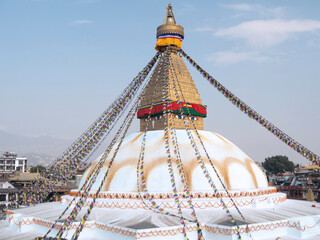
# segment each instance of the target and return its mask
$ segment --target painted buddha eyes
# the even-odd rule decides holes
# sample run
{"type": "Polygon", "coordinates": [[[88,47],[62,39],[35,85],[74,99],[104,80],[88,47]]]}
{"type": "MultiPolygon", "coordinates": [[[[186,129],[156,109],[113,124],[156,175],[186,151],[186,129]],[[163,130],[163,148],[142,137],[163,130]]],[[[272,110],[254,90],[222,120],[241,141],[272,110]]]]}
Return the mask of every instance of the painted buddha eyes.
{"type": "MultiPolygon", "coordinates": [[[[192,116],[187,117],[191,120],[193,120],[193,121],[197,120],[197,117],[193,116],[192,116]]],[[[183,115],[175,115],[177,119],[183,119],[183,115]]]]}
{"type": "Polygon", "coordinates": [[[155,117],[156,120],[159,120],[163,117],[160,115],[155,117]]]}

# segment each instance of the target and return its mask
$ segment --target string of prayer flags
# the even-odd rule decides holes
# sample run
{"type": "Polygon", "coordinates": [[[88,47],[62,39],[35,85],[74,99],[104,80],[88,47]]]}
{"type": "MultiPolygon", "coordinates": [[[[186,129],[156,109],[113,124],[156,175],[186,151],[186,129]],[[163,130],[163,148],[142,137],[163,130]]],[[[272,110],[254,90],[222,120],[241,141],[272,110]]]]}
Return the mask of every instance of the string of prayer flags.
{"type": "Polygon", "coordinates": [[[320,157],[304,146],[289,136],[270,122],[263,117],[236,96],[222,85],[215,79],[204,70],[191,58],[181,49],[180,52],[191,64],[193,66],[199,71],[202,76],[208,80],[211,85],[212,85],[222,94],[235,106],[238,108],[250,118],[254,119],[256,121],[270,132],[277,137],[283,142],[300,154],[312,162],[316,165],[320,166],[320,157]]]}

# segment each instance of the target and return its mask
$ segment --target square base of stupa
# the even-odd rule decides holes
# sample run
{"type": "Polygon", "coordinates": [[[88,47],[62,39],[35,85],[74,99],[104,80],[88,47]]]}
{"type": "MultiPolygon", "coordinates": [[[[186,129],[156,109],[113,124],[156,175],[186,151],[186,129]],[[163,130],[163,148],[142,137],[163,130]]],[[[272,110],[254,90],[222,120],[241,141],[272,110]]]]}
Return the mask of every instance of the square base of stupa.
{"type": "MultiPolygon", "coordinates": [[[[94,208],[79,238],[80,239],[110,239],[129,240],[133,239],[154,240],[181,240],[185,239],[182,233],[182,227],[178,219],[174,217],[163,215],[142,209],[101,209],[94,208]]],[[[273,207],[269,207],[257,208],[253,206],[239,208],[246,218],[249,225],[250,232],[253,239],[286,239],[320,239],[320,204],[311,202],[292,200],[285,200],[287,201],[273,207]]],[[[26,208],[17,209],[7,213],[7,219],[0,221],[0,239],[19,239],[30,240],[36,237],[43,236],[65,208],[65,203],[54,202],[40,204],[26,208]]],[[[222,209],[216,208],[209,209],[198,209],[197,214],[202,230],[203,235],[205,240],[218,239],[238,239],[235,230],[230,221],[222,209]]],[[[230,210],[239,224],[242,239],[251,239],[248,233],[246,233],[246,227],[236,213],[235,209],[230,210]]],[[[186,231],[189,239],[197,240],[197,226],[193,223],[186,224],[186,231]]],[[[62,236],[67,239],[71,239],[72,235],[79,223],[75,222],[70,228],[67,235],[62,236]]],[[[61,223],[58,223],[55,228],[48,236],[54,237],[61,223]]],[[[78,216],[82,217],[86,209],[83,209],[78,216]]],[[[78,217],[76,221],[81,220],[78,217]]]]}

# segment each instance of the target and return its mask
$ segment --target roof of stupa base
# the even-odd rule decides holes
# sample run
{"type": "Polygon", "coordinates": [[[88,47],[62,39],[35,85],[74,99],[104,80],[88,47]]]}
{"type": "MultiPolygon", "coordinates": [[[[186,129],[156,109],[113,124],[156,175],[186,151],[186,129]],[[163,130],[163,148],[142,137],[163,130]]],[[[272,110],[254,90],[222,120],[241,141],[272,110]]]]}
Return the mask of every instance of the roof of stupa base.
{"type": "MultiPolygon", "coordinates": [[[[165,239],[163,240],[183,239],[179,219],[175,217],[163,215],[142,209],[123,210],[119,209],[104,209],[94,208],[79,239],[153,239],[165,239]]],[[[292,200],[288,200],[276,206],[258,209],[239,207],[248,222],[253,239],[274,239],[279,236],[282,239],[313,239],[320,234],[320,204],[311,202],[292,200]]],[[[37,236],[42,236],[47,232],[48,228],[59,216],[66,206],[65,204],[57,202],[40,204],[26,208],[12,210],[5,221],[0,222],[1,235],[0,239],[33,239],[37,236]]],[[[210,209],[197,210],[197,215],[205,236],[205,240],[218,239],[233,239],[235,232],[234,227],[230,227],[231,223],[229,219],[221,208],[212,208],[210,209]]],[[[233,207],[231,211],[239,225],[242,233],[242,239],[249,239],[245,231],[245,226],[233,207]]],[[[196,226],[191,222],[186,228],[190,239],[196,239],[196,226]]],[[[69,232],[67,239],[70,239],[75,228],[78,223],[76,222],[69,232]]],[[[82,217],[87,208],[86,207],[80,212],[78,220],[82,217]]],[[[183,210],[184,216],[190,218],[190,212],[183,210]]],[[[51,236],[55,236],[56,230],[54,230],[51,236]]],[[[171,213],[177,213],[176,211],[170,210],[171,213]]]]}

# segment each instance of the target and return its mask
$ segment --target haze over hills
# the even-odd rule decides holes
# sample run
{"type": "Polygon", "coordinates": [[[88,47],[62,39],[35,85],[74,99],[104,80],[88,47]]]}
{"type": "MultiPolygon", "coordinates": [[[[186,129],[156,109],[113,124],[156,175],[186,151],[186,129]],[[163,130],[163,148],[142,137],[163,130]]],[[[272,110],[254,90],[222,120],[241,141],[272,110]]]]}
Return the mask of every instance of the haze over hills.
{"type": "Polygon", "coordinates": [[[51,137],[46,136],[34,137],[13,134],[0,130],[0,154],[1,154],[7,151],[12,152],[16,152],[19,157],[28,157],[28,166],[40,164],[45,165],[51,162],[55,158],[59,156],[72,142],[72,140],[69,140],[51,137]]]}

